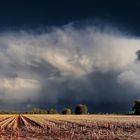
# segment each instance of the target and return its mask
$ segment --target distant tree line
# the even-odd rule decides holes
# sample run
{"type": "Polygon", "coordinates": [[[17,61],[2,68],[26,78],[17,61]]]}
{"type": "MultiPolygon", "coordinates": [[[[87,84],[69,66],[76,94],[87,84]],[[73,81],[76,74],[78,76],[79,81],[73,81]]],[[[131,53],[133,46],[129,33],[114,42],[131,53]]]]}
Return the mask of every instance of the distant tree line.
{"type": "MultiPolygon", "coordinates": [[[[77,106],[76,104],[74,111],[73,111],[69,108],[65,108],[60,112],[59,112],[54,108],[48,109],[50,110],[38,108],[34,108],[30,111],[25,112],[9,111],[0,111],[0,114],[22,114],[20,113],[25,114],[74,114],[78,115],[85,114],[89,114],[87,105],[83,104],[78,104],[77,106]]],[[[140,100],[135,100],[134,102],[134,106],[132,107],[132,111],[129,112],[128,115],[140,115],[140,100]]]]}
{"type": "Polygon", "coordinates": [[[75,106],[75,110],[73,111],[69,108],[65,108],[60,112],[59,112],[54,108],[49,109],[47,110],[48,109],[34,108],[30,111],[23,112],[11,111],[0,111],[0,114],[22,114],[20,113],[25,114],[70,114],[68,115],[73,114],[78,114],[76,115],[80,114],[78,115],[83,114],[88,114],[88,109],[86,105],[82,104],[79,104],[75,106]]]}
{"type": "MultiPolygon", "coordinates": [[[[83,104],[79,104],[75,106],[75,109],[73,113],[72,110],[69,108],[65,108],[59,113],[62,114],[78,114],[76,115],[85,114],[89,114],[87,105],[83,104]]],[[[31,112],[27,112],[27,113],[36,114],[58,114],[58,111],[57,110],[52,108],[53,109],[47,110],[37,108],[33,108],[31,112]]],[[[135,100],[134,102],[134,106],[132,107],[132,111],[129,113],[127,114],[134,115],[140,115],[140,100],[135,100]]],[[[15,113],[14,111],[13,113],[15,113]]]]}
{"type": "Polygon", "coordinates": [[[20,113],[25,114],[78,114],[76,115],[81,114],[88,114],[88,109],[86,105],[82,104],[77,104],[79,105],[76,105],[74,112],[69,108],[65,108],[60,112],[59,112],[54,108],[48,109],[50,110],[38,108],[34,108],[30,111],[23,112],[11,111],[0,111],[0,114],[22,114],[20,113]]]}
{"type": "MultiPolygon", "coordinates": [[[[73,111],[69,108],[65,108],[59,113],[62,114],[78,114],[76,115],[85,114],[89,114],[87,105],[83,104],[79,104],[75,106],[74,112],[71,112],[73,111]]],[[[36,114],[58,114],[58,111],[57,110],[52,108],[53,109],[47,110],[37,108],[33,108],[31,112],[27,112],[27,113],[36,114]]],[[[135,99],[134,104],[132,108],[132,111],[127,114],[132,115],[140,115],[140,100],[136,100],[135,99]]]]}
{"type": "Polygon", "coordinates": [[[75,108],[74,112],[69,108],[65,108],[60,112],[59,112],[54,108],[48,109],[50,110],[38,108],[34,108],[30,111],[23,112],[9,111],[0,111],[0,114],[22,114],[20,113],[25,114],[78,114],[76,115],[84,114],[88,114],[88,109],[86,105],[82,104],[79,104],[75,106],[75,108]]]}
{"type": "Polygon", "coordinates": [[[26,112],[24,113],[38,114],[78,114],[76,115],[80,114],[78,115],[83,114],[88,114],[88,109],[86,105],[82,104],[78,104],[78,106],[77,104],[73,113],[72,110],[69,108],[65,108],[59,113],[56,109],[52,108],[48,110],[38,108],[34,108],[30,111],[32,112],[26,112]]]}

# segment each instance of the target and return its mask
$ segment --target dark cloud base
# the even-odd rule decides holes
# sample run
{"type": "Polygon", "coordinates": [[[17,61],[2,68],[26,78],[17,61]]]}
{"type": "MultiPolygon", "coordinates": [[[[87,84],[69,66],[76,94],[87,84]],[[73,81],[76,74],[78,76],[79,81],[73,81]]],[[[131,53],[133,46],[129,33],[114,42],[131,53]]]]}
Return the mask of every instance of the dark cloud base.
{"type": "Polygon", "coordinates": [[[121,32],[111,26],[105,27],[101,27],[93,25],[83,25],[78,27],[73,24],[69,24],[59,28],[53,28],[47,31],[40,33],[33,32],[29,33],[25,31],[18,32],[16,31],[1,33],[0,38],[0,69],[1,67],[0,76],[0,110],[15,110],[24,111],[29,110],[34,107],[47,108],[55,107],[60,111],[62,108],[67,107],[74,108],[77,104],[82,103],[88,105],[89,111],[94,113],[101,112],[126,112],[130,111],[133,105],[133,101],[139,97],[140,86],[139,67],[139,49],[140,43],[139,39],[121,32]]]}

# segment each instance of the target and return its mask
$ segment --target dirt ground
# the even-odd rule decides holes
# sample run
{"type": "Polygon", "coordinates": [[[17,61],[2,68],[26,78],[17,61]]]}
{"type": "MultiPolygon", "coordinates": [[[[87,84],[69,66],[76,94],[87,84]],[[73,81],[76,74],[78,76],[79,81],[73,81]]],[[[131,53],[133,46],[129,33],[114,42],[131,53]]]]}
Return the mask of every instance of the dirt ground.
{"type": "Polygon", "coordinates": [[[139,140],[140,138],[140,117],[138,116],[114,115],[0,115],[0,140],[114,140],[125,140],[139,140]]]}

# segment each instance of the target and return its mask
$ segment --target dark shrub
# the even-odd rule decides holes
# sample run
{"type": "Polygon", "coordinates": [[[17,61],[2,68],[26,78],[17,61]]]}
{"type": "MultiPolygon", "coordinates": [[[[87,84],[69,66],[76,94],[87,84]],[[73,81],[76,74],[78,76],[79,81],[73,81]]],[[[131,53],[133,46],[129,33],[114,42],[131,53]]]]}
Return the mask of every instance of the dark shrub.
{"type": "Polygon", "coordinates": [[[48,111],[44,109],[37,108],[33,108],[31,111],[32,114],[48,114],[48,111]]]}
{"type": "Polygon", "coordinates": [[[57,110],[52,108],[48,111],[48,114],[58,114],[57,110]]]}
{"type": "Polygon", "coordinates": [[[62,112],[62,114],[71,114],[72,112],[71,113],[71,109],[67,108],[64,108],[62,112]]]}
{"type": "Polygon", "coordinates": [[[88,114],[88,109],[86,105],[82,104],[78,104],[75,108],[75,114],[88,114]]]}

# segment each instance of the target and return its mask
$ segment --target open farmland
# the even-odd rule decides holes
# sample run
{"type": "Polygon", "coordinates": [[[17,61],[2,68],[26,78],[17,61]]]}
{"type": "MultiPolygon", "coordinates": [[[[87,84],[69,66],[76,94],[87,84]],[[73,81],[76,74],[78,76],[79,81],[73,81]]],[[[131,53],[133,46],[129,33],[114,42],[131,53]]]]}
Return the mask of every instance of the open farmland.
{"type": "Polygon", "coordinates": [[[81,140],[85,139],[90,140],[113,140],[111,139],[118,140],[126,139],[131,140],[129,139],[135,140],[135,139],[139,140],[140,138],[140,117],[138,116],[108,115],[1,115],[0,118],[0,139],[3,140],[9,139],[16,140],[16,139],[23,140],[29,140],[27,139],[34,140],[81,140]]]}

